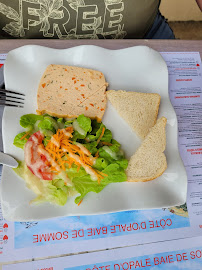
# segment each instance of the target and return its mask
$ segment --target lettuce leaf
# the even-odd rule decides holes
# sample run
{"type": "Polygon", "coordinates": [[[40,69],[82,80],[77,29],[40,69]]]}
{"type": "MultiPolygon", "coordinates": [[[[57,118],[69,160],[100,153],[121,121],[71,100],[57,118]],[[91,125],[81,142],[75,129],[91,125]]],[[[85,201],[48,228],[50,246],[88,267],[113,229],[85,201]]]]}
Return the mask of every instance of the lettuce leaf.
{"type": "Polygon", "coordinates": [[[73,122],[73,120],[67,120],[69,121],[65,121],[64,126],[64,128],[71,126],[72,126],[73,122]]]}
{"type": "Polygon", "coordinates": [[[18,164],[18,167],[17,168],[13,168],[13,171],[18,175],[22,177],[22,176],[24,172],[24,163],[26,162],[17,160],[18,164]]]}
{"type": "Polygon", "coordinates": [[[128,166],[128,160],[126,159],[119,159],[121,160],[117,160],[115,163],[119,165],[119,167],[123,169],[124,170],[126,170],[128,166]]]}
{"type": "Polygon", "coordinates": [[[118,158],[115,152],[112,151],[111,154],[107,151],[106,150],[108,147],[109,151],[111,151],[109,147],[110,146],[105,146],[100,148],[99,149],[99,157],[106,159],[109,163],[114,163],[117,159],[118,161],[118,158]]]}
{"type": "Polygon", "coordinates": [[[112,145],[110,146],[104,146],[99,148],[99,156],[109,161],[109,163],[113,163],[118,160],[123,159],[124,156],[122,151],[120,149],[120,145],[116,140],[112,139],[111,141],[112,145]]]}
{"type": "Polygon", "coordinates": [[[87,135],[86,140],[90,142],[91,141],[96,141],[100,136],[102,132],[103,127],[105,127],[103,123],[96,123],[96,125],[95,123],[92,131],[91,134],[87,135]]]}
{"type": "Polygon", "coordinates": [[[62,118],[58,118],[57,121],[58,127],[61,129],[63,129],[65,124],[64,121],[64,119],[62,118]]]}
{"type": "Polygon", "coordinates": [[[31,189],[34,192],[38,194],[38,195],[35,199],[31,201],[31,203],[35,203],[50,202],[59,205],[65,205],[66,202],[68,197],[69,190],[70,188],[65,186],[64,184],[64,180],[60,179],[54,180],[52,181],[42,180],[37,177],[29,170],[24,161],[22,162],[17,162],[19,163],[18,167],[13,169],[15,172],[17,174],[25,180],[27,187],[31,189]]]}
{"type": "Polygon", "coordinates": [[[28,134],[26,138],[23,139],[20,139],[27,133],[25,132],[21,132],[23,133],[19,133],[19,134],[15,136],[13,144],[17,147],[22,148],[23,150],[25,143],[26,145],[27,140],[25,139],[27,138],[28,139],[30,137],[28,134]]]}
{"type": "Polygon", "coordinates": [[[73,123],[74,131],[73,140],[76,141],[78,139],[84,139],[86,136],[89,131],[90,133],[92,129],[91,124],[91,119],[87,117],[83,116],[85,115],[81,115],[76,119],[75,119],[73,123]]]}
{"type": "Polygon", "coordinates": [[[119,144],[116,140],[112,139],[111,144],[112,142],[112,146],[109,146],[109,147],[112,151],[116,153],[119,152],[121,144],[120,146],[120,142],[119,144]]]}
{"type": "Polygon", "coordinates": [[[75,188],[80,194],[80,196],[76,197],[75,202],[77,204],[85,197],[87,193],[91,192],[95,192],[98,193],[104,189],[107,185],[111,183],[122,182],[126,181],[126,175],[123,169],[117,164],[111,164],[105,168],[102,172],[108,175],[109,176],[104,177],[99,185],[97,181],[92,181],[90,177],[90,175],[85,175],[81,177],[76,177],[72,180],[74,184],[75,188]]]}
{"type": "Polygon", "coordinates": [[[106,129],[102,138],[101,137],[101,141],[108,142],[110,143],[112,139],[112,132],[108,129],[106,129]]]}
{"type": "Polygon", "coordinates": [[[84,139],[86,137],[86,133],[83,135],[78,132],[79,131],[74,131],[72,140],[75,141],[77,141],[79,139],[84,139]]]}
{"type": "Polygon", "coordinates": [[[103,189],[105,186],[101,184],[99,186],[97,181],[92,181],[89,175],[87,175],[87,174],[82,177],[77,177],[73,179],[73,181],[75,188],[80,194],[81,195],[75,198],[75,203],[77,204],[85,197],[87,193],[91,192],[95,192],[98,193],[103,190],[103,189]]]}
{"type": "Polygon", "coordinates": [[[44,146],[47,146],[48,142],[51,140],[51,136],[45,136],[43,142],[44,146]]]}
{"type": "Polygon", "coordinates": [[[46,193],[38,196],[30,202],[36,204],[44,202],[52,202],[50,203],[56,204],[62,206],[66,204],[68,196],[68,187],[66,190],[62,188],[58,188],[50,183],[48,183],[46,187],[46,193]]]}
{"type": "Polygon", "coordinates": [[[79,171],[77,171],[77,167],[78,166],[74,165],[69,169],[66,169],[66,171],[68,176],[71,180],[76,177],[81,177],[85,175],[87,175],[87,174],[84,169],[83,167],[80,167],[79,171]]]}
{"type": "Polygon", "coordinates": [[[38,127],[41,132],[45,135],[51,135],[49,131],[53,132],[51,133],[56,133],[56,131],[59,127],[57,123],[52,117],[47,117],[46,115],[43,120],[39,122],[38,127]]]}
{"type": "Polygon", "coordinates": [[[98,149],[97,148],[97,143],[95,140],[94,142],[82,144],[92,153],[90,154],[95,155],[95,153],[96,153],[98,149]]]}
{"type": "Polygon", "coordinates": [[[109,164],[109,163],[106,159],[102,158],[98,157],[100,158],[97,158],[95,164],[94,163],[93,168],[97,169],[97,170],[101,171],[106,168],[109,164]]]}
{"type": "Polygon", "coordinates": [[[77,121],[81,129],[82,128],[86,133],[91,131],[92,130],[91,123],[91,119],[87,117],[86,118],[83,114],[81,115],[78,117],[77,116],[77,121]]]}
{"type": "Polygon", "coordinates": [[[65,186],[64,181],[63,179],[54,179],[53,181],[52,179],[52,184],[58,188],[61,188],[65,186]]]}
{"type": "Polygon", "coordinates": [[[102,172],[108,175],[109,176],[105,177],[102,181],[102,185],[103,184],[107,185],[108,183],[119,182],[123,182],[127,180],[127,179],[126,175],[124,171],[119,165],[120,164],[111,164],[105,168],[102,172]]]}
{"type": "Polygon", "coordinates": [[[20,119],[20,125],[24,128],[29,128],[30,130],[34,128],[35,123],[40,120],[43,120],[44,116],[40,115],[32,114],[25,114],[27,115],[23,115],[20,119]]]}

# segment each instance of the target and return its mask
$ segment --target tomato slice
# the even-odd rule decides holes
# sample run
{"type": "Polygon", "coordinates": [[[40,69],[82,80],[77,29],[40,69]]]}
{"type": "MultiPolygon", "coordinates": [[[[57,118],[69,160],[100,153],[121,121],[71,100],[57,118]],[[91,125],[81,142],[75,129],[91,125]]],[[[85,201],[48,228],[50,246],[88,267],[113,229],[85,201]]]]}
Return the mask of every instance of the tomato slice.
{"type": "Polygon", "coordinates": [[[50,168],[46,163],[47,159],[45,155],[39,153],[38,151],[39,147],[42,143],[44,136],[40,131],[39,131],[30,136],[30,137],[26,143],[25,145],[24,152],[25,162],[30,171],[36,176],[41,179],[46,180],[53,180],[53,174],[50,169],[50,168]]]}

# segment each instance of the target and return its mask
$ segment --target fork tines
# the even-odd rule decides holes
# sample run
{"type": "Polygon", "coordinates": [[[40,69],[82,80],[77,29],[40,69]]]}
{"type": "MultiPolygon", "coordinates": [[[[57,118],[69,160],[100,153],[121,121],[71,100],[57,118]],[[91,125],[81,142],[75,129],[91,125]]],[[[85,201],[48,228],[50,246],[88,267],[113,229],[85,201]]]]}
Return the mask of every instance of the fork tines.
{"type": "Polygon", "coordinates": [[[13,91],[2,89],[0,89],[0,106],[5,106],[16,107],[23,108],[24,100],[24,94],[13,91]]]}

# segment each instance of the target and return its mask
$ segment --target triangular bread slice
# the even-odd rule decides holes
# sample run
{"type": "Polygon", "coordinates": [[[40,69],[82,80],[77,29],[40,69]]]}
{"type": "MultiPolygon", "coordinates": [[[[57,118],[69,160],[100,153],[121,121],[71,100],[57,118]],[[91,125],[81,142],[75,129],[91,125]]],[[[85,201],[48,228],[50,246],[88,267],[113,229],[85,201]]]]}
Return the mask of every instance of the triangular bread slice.
{"type": "Polygon", "coordinates": [[[166,145],[166,133],[165,129],[167,120],[165,117],[159,118],[154,128],[153,126],[145,139],[132,157],[130,158],[127,170],[126,169],[127,176],[127,180],[131,182],[143,182],[152,180],[158,177],[163,174],[167,167],[167,163],[165,154],[163,153],[165,149],[166,145]]]}
{"type": "Polygon", "coordinates": [[[109,90],[107,93],[107,97],[113,106],[119,114],[130,126],[137,134],[141,139],[144,139],[148,133],[151,127],[155,125],[158,113],[161,98],[159,94],[153,93],[149,93],[131,92],[120,90],[117,91],[113,90],[109,90]]]}

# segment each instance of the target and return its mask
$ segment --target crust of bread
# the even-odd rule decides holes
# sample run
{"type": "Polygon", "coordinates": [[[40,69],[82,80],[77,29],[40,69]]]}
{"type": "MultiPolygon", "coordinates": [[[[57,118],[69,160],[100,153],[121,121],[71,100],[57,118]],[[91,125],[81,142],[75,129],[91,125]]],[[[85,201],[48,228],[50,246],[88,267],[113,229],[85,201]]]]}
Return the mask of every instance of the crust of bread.
{"type": "Polygon", "coordinates": [[[127,175],[127,182],[144,182],[151,181],[157,178],[162,175],[167,168],[167,163],[165,154],[163,153],[165,149],[166,145],[166,141],[165,128],[167,120],[164,116],[158,120],[156,125],[150,129],[150,131],[140,146],[134,154],[129,161],[129,165],[126,171],[127,175]],[[152,158],[154,158],[159,156],[159,160],[154,162],[154,168],[160,166],[160,168],[152,172],[151,164],[153,164],[152,158]],[[146,159],[146,154],[148,154],[147,160],[148,164],[142,159],[145,157],[146,159]],[[148,147],[150,152],[147,151],[148,147]],[[144,167],[145,163],[146,163],[146,167],[144,167]],[[158,143],[157,145],[156,140],[158,143]],[[145,173],[145,178],[144,176],[145,173]]]}
{"type": "Polygon", "coordinates": [[[159,177],[164,173],[167,168],[167,163],[166,166],[161,169],[163,170],[159,170],[161,171],[156,175],[150,178],[142,178],[130,180],[127,180],[127,182],[146,182],[151,181],[159,177]]]}
{"type": "MultiPolygon", "coordinates": [[[[161,96],[158,103],[158,106],[156,110],[155,119],[156,117],[154,125],[156,124],[159,110],[161,98],[161,96]]],[[[161,95],[158,94],[154,94],[159,96],[161,95]]]]}

